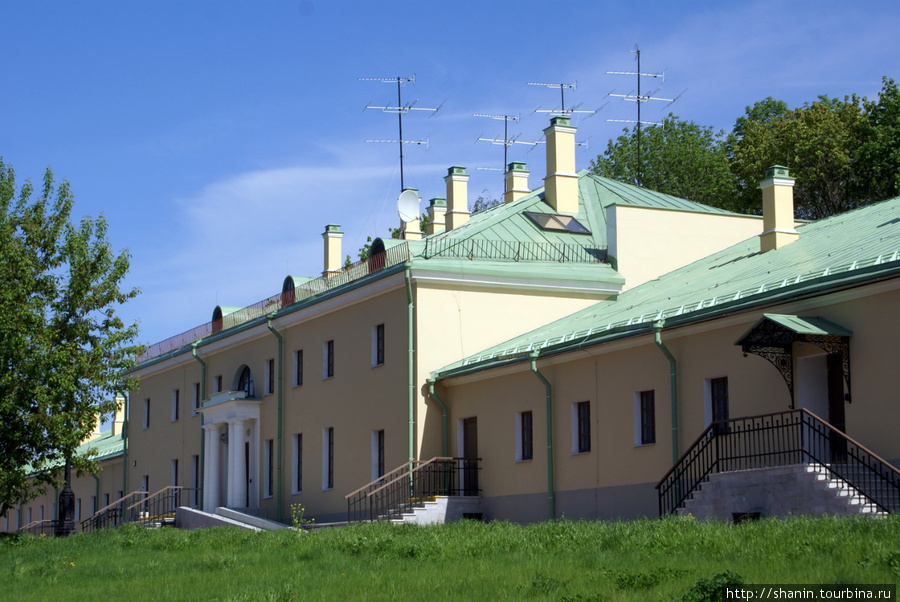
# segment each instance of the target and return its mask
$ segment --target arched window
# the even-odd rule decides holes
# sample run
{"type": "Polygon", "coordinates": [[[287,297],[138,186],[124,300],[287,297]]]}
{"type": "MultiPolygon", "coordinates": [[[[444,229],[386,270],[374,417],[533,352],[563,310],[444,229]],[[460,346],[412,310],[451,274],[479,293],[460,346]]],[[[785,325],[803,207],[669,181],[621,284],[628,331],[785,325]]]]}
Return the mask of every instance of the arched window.
{"type": "Polygon", "coordinates": [[[249,367],[245,366],[240,375],[238,383],[238,390],[245,392],[246,397],[251,398],[256,397],[255,392],[255,387],[252,373],[249,367]]]}

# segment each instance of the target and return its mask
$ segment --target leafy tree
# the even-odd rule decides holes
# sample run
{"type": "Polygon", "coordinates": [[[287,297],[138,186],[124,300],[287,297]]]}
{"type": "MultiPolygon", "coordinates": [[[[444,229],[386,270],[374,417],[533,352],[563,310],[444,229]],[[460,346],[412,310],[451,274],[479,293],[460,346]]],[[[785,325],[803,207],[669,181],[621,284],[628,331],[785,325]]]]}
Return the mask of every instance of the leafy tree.
{"type": "Polygon", "coordinates": [[[863,188],[858,194],[876,201],[900,195],[900,90],[893,79],[884,76],[882,89],[876,102],[863,99],[863,109],[866,120],[860,154],[860,177],[863,188]]]}
{"type": "Polygon", "coordinates": [[[125,326],[114,310],[138,293],[137,289],[124,290],[120,287],[130,265],[127,251],[116,255],[109,249],[106,220],[84,218],[77,225],[70,222],[73,200],[67,181],[57,186],[48,168],[39,193],[27,180],[17,192],[14,171],[0,159],[0,390],[0,517],[13,506],[36,496],[46,484],[57,482],[60,463],[82,470],[95,470],[94,461],[74,452],[92,430],[98,417],[116,410],[115,394],[127,391],[130,383],[122,372],[133,365],[139,347],[131,344],[137,335],[137,325],[125,326]],[[27,478],[34,474],[34,489],[27,478]]]}
{"type": "Polygon", "coordinates": [[[854,96],[842,101],[823,96],[818,100],[786,113],[767,115],[765,119],[750,119],[750,109],[746,120],[739,123],[742,136],[734,142],[731,169],[738,183],[735,198],[737,211],[759,213],[761,205],[758,184],[766,168],[774,163],[788,166],[797,181],[794,189],[795,213],[799,218],[816,219],[835,214],[872,201],[859,194],[860,186],[858,169],[865,122],[860,100],[854,96]]]}
{"type": "Polygon", "coordinates": [[[478,213],[491,208],[500,204],[500,200],[489,197],[485,188],[476,200],[470,210],[472,214],[478,213]]]}
{"type": "Polygon", "coordinates": [[[637,161],[637,128],[623,130],[624,134],[615,140],[610,140],[606,150],[591,163],[591,171],[598,175],[633,184],[640,184],[646,188],[709,205],[718,206],[727,205],[733,186],[729,171],[723,132],[714,132],[712,128],[681,120],[670,113],[661,126],[644,127],[641,131],[641,166],[639,175],[637,161]]]}

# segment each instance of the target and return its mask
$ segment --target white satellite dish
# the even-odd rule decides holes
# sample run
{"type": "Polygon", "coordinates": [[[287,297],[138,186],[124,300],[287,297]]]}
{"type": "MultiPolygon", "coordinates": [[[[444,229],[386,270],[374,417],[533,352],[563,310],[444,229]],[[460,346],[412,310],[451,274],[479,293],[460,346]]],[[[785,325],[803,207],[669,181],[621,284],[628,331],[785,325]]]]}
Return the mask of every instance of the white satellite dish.
{"type": "Polygon", "coordinates": [[[402,192],[399,197],[397,203],[397,208],[400,219],[405,223],[415,221],[419,216],[419,199],[416,190],[407,189],[402,192]]]}

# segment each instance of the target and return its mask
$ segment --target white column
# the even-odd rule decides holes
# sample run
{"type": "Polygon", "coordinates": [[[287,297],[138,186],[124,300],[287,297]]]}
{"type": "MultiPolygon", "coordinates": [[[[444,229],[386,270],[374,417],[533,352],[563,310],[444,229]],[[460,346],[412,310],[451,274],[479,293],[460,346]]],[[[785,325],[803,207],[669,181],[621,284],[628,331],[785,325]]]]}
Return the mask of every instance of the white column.
{"type": "Polygon", "coordinates": [[[219,503],[218,495],[219,489],[219,424],[205,426],[205,448],[203,494],[203,510],[206,512],[214,512],[219,503]]]}
{"type": "Polygon", "coordinates": [[[238,419],[229,422],[228,502],[229,507],[238,508],[246,506],[246,482],[244,450],[244,420],[238,419]]]}

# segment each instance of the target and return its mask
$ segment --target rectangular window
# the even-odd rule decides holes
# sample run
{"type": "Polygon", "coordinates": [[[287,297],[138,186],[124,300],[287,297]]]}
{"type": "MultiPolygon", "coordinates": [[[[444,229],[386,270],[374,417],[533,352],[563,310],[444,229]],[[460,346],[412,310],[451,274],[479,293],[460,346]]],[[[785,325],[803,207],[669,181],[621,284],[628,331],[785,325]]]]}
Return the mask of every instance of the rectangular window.
{"type": "Polygon", "coordinates": [[[143,429],[148,429],[150,425],[150,399],[148,398],[144,400],[143,409],[143,416],[142,425],[143,429]]]}
{"type": "Polygon", "coordinates": [[[199,411],[201,403],[200,386],[200,382],[195,382],[197,383],[193,383],[192,404],[192,412],[195,416],[199,411]]]}
{"type": "Polygon", "coordinates": [[[103,506],[104,508],[110,504],[110,496],[108,493],[104,493],[103,496],[103,506]]]}
{"type": "Polygon", "coordinates": [[[38,520],[40,520],[40,521],[44,520],[44,507],[45,506],[41,505],[38,508],[38,520]]]}
{"type": "Polygon", "coordinates": [[[97,502],[97,497],[95,496],[91,496],[90,501],[90,509],[91,515],[95,514],[96,513],[98,509],[97,502]]]}
{"type": "Polygon", "coordinates": [[[222,377],[221,375],[218,375],[214,377],[214,393],[217,393],[222,391],[223,382],[222,377]]]}
{"type": "Polygon", "coordinates": [[[373,327],[372,334],[372,366],[379,366],[384,364],[385,360],[385,327],[383,323],[373,327]]]}
{"type": "Polygon", "coordinates": [[[374,480],[379,478],[385,474],[385,430],[372,431],[372,479],[374,480]]]}
{"type": "Polygon", "coordinates": [[[573,453],[585,453],[591,450],[590,401],[584,401],[573,404],[573,453]]]}
{"type": "Polygon", "coordinates": [[[517,461],[527,461],[533,459],[533,415],[531,410],[517,413],[516,417],[517,461]]]}
{"type": "MultiPolygon", "coordinates": [[[[728,382],[727,377],[709,379],[709,391],[711,415],[711,422],[728,421],[729,415],[728,382]]],[[[727,434],[730,427],[726,424],[720,424],[714,427],[714,434],[727,434]]]]}
{"type": "Polygon", "coordinates": [[[172,398],[171,419],[173,422],[179,420],[180,402],[180,389],[175,389],[172,393],[172,398]]]}
{"type": "Polygon", "coordinates": [[[322,486],[323,490],[328,490],[333,489],[334,485],[334,427],[323,429],[323,479],[322,486]]]}
{"type": "Polygon", "coordinates": [[[77,498],[75,501],[75,514],[74,519],[77,523],[81,521],[82,503],[81,498],[77,498]]]}
{"type": "Polygon", "coordinates": [[[323,344],[323,379],[332,378],[334,375],[334,340],[330,340],[323,344]]]}
{"type": "Polygon", "coordinates": [[[26,525],[31,523],[32,522],[32,509],[33,508],[29,507],[26,510],[26,525]]]}
{"type": "Polygon", "coordinates": [[[294,351],[294,385],[299,386],[303,384],[303,349],[294,351]]]}
{"type": "Polygon", "coordinates": [[[274,439],[267,439],[264,443],[264,451],[263,466],[264,472],[263,476],[264,488],[264,498],[272,498],[274,494],[274,439]]]}
{"type": "Polygon", "coordinates": [[[655,391],[651,390],[634,393],[634,400],[635,445],[646,445],[655,443],[655,391]]]}
{"type": "Polygon", "coordinates": [[[275,359],[269,359],[266,363],[266,394],[275,394],[275,359]]]}
{"type": "Polygon", "coordinates": [[[200,486],[200,459],[199,455],[191,455],[191,475],[190,486],[192,490],[189,497],[189,502],[191,507],[196,508],[199,506],[199,498],[198,493],[200,486]]]}
{"type": "Polygon", "coordinates": [[[293,436],[293,457],[292,486],[293,493],[297,494],[302,492],[303,482],[303,437],[302,433],[298,433],[293,436]]]}
{"type": "Polygon", "coordinates": [[[172,459],[170,462],[170,486],[177,486],[179,477],[178,470],[178,459],[172,459]]]}

